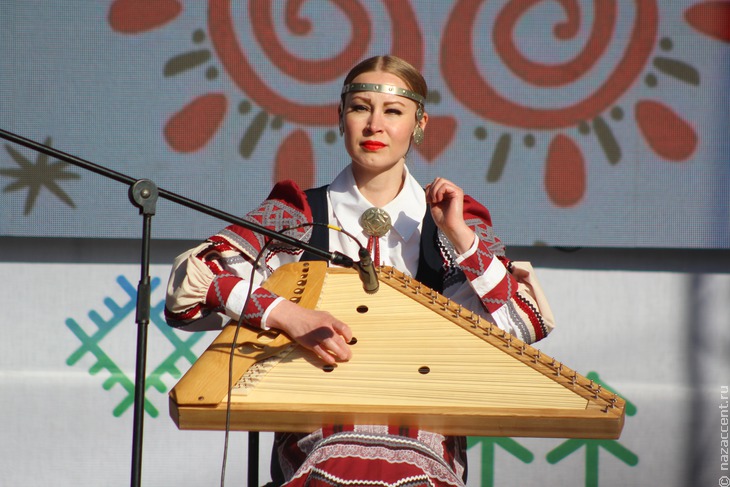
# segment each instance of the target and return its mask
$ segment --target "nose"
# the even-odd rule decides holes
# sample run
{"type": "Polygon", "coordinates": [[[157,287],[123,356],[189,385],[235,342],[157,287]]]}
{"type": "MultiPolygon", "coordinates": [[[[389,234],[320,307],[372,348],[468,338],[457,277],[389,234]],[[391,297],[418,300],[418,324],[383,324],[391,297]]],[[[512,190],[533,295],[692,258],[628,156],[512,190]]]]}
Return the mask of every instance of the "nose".
{"type": "Polygon", "coordinates": [[[373,110],[370,114],[368,121],[367,128],[371,133],[376,133],[382,130],[382,114],[377,110],[373,110]]]}

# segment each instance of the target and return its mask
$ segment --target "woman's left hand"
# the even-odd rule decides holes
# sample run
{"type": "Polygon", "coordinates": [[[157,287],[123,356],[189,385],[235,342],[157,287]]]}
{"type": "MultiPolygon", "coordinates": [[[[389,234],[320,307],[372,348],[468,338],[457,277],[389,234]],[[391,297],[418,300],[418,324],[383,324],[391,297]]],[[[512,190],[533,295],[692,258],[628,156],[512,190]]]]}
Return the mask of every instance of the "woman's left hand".
{"type": "Polygon", "coordinates": [[[444,233],[454,246],[458,253],[464,253],[472,246],[475,236],[474,232],[466,224],[463,217],[464,197],[464,191],[458,186],[445,178],[437,177],[434,181],[426,186],[426,201],[430,206],[431,213],[435,223],[444,233]]]}

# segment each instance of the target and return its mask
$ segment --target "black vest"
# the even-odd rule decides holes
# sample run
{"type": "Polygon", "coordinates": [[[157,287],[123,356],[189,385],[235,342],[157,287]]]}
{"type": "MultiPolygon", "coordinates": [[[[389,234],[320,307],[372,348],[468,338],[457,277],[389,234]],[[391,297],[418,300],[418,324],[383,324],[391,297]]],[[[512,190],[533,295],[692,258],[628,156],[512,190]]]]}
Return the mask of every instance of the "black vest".
{"type": "MultiPolygon", "coordinates": [[[[438,292],[443,292],[443,261],[437,244],[438,240],[437,228],[430,212],[426,211],[424,217],[420,245],[419,259],[416,280],[428,287],[438,292]]],[[[313,188],[305,191],[312,213],[314,223],[328,223],[328,211],[326,193],[328,185],[317,188],[313,188]]],[[[309,243],[317,248],[329,249],[329,228],[321,225],[315,225],[309,243]]],[[[320,257],[305,251],[300,260],[325,260],[320,257]]]]}

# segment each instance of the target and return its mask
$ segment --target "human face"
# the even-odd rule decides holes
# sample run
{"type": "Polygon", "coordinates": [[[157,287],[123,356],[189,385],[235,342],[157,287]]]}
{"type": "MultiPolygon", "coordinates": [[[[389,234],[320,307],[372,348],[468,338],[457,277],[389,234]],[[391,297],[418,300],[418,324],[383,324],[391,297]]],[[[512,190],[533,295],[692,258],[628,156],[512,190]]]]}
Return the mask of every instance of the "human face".
{"type": "MultiPolygon", "coordinates": [[[[417,104],[413,100],[393,94],[367,91],[350,93],[346,95],[343,112],[345,147],[351,157],[356,171],[381,172],[404,164],[404,158],[409,148],[413,131],[417,124],[416,117],[417,104]]],[[[359,74],[352,82],[357,83],[388,84],[404,88],[408,88],[404,81],[390,73],[376,71],[359,74]]],[[[424,114],[420,122],[421,126],[425,127],[428,115],[424,114]]]]}

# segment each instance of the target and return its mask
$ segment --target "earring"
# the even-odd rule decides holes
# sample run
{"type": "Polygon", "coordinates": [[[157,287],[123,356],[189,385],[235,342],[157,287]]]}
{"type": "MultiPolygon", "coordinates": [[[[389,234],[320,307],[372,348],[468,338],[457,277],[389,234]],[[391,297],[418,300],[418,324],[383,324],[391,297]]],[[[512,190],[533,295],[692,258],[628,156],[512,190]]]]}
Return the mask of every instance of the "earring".
{"type": "Polygon", "coordinates": [[[423,141],[425,136],[423,128],[419,125],[414,129],[413,136],[413,140],[416,145],[420,145],[423,141]]]}
{"type": "Polygon", "coordinates": [[[341,100],[340,103],[338,111],[339,119],[339,131],[340,137],[344,136],[344,100],[341,100]]]}

